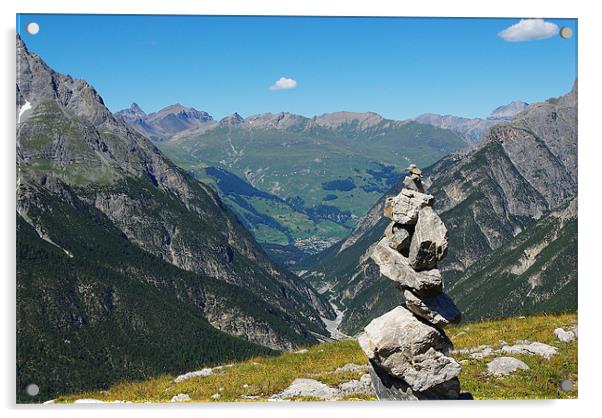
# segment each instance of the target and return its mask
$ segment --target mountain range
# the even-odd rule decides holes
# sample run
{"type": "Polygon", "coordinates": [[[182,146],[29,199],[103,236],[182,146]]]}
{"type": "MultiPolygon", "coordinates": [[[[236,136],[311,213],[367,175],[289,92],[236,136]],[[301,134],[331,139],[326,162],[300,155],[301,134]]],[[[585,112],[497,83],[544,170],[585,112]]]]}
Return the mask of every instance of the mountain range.
{"type": "Polygon", "coordinates": [[[178,104],[171,105],[151,114],[146,114],[136,103],[132,103],[131,107],[115,113],[116,118],[121,119],[144,135],[155,141],[160,141],[165,140],[173,135],[186,130],[200,128],[204,126],[209,126],[213,121],[213,117],[206,112],[201,111],[178,104]]]}
{"type": "Polygon", "coordinates": [[[71,390],[102,386],[123,378],[135,379],[164,372],[177,372],[207,364],[311,344],[329,335],[320,317],[334,318],[332,307],[307,283],[271,261],[255,240],[212,189],[166,159],[150,140],[111,114],[94,88],[85,82],[53,71],[17,37],[17,325],[17,388],[34,381],[41,387],[40,399],[71,390]]]}
{"type": "MultiPolygon", "coordinates": [[[[347,235],[372,204],[395,183],[411,160],[428,166],[450,152],[467,147],[460,136],[452,131],[410,121],[389,120],[375,113],[335,112],[309,118],[284,112],[260,114],[244,118],[236,113],[217,121],[203,119],[198,121],[199,126],[184,130],[156,142],[161,151],[177,164],[212,186],[266,250],[272,258],[283,264],[291,265],[308,255],[321,251],[347,235]],[[234,189],[243,193],[230,193],[234,189]]],[[[123,117],[129,114],[141,114],[136,105],[115,114],[139,130],[139,119],[123,117]]],[[[169,113],[171,106],[156,113],[164,115],[169,113]]]]}
{"type": "MultiPolygon", "coordinates": [[[[523,246],[522,242],[529,233],[519,238],[522,231],[532,230],[540,249],[532,254],[535,259],[546,256],[542,248],[551,247],[555,240],[537,233],[549,227],[532,225],[575,197],[577,192],[577,81],[573,89],[564,96],[531,105],[509,121],[503,121],[487,129],[481,143],[473,151],[448,155],[423,171],[428,192],[435,196],[435,209],[439,212],[449,231],[449,252],[441,267],[451,296],[455,298],[461,311],[467,310],[469,319],[502,315],[509,310],[489,305],[488,298],[494,296],[488,292],[474,293],[479,299],[469,302],[475,278],[499,285],[498,278],[491,279],[491,271],[477,273],[468,269],[474,264],[478,270],[484,257],[499,249],[500,254],[523,246]],[[478,308],[469,308],[468,303],[478,304],[478,308]]],[[[296,267],[305,278],[334,300],[345,313],[341,326],[343,331],[352,334],[358,332],[373,318],[382,314],[401,302],[392,296],[391,282],[381,277],[378,268],[370,259],[371,247],[383,233],[388,221],[383,217],[384,195],[358,223],[354,231],[345,239],[321,253],[306,259],[296,267]]],[[[520,287],[512,302],[518,306],[529,306],[531,311],[576,309],[576,227],[570,226],[562,234],[564,243],[570,243],[566,257],[552,257],[549,263],[533,263],[528,273],[548,277],[544,286],[546,297],[539,295],[537,290],[529,292],[520,287]],[[539,298],[542,303],[536,303],[529,298],[539,298]],[[568,270],[575,274],[562,276],[568,270]],[[549,284],[567,282],[562,286],[549,284]],[[566,286],[569,290],[563,298],[566,286]]],[[[403,188],[401,179],[386,195],[396,195],[403,188]]],[[[533,287],[543,286],[541,281],[531,279],[533,287]]],[[[499,295],[505,295],[498,289],[494,291],[499,295]]]]}
{"type": "Polygon", "coordinates": [[[470,119],[447,115],[424,114],[412,121],[389,120],[373,112],[333,112],[309,118],[285,112],[257,114],[245,118],[235,113],[216,122],[208,113],[174,104],[147,116],[136,103],[114,115],[153,140],[170,159],[213,187],[275,261],[289,266],[332,245],[350,233],[372,204],[398,180],[409,160],[427,166],[448,153],[473,148],[486,129],[501,121],[507,120],[527,107],[526,103],[517,101],[497,108],[485,119],[470,119]]]}
{"type": "Polygon", "coordinates": [[[430,113],[423,114],[413,119],[420,123],[428,124],[445,129],[449,129],[460,134],[470,146],[475,146],[480,142],[485,131],[497,123],[510,120],[528,107],[527,103],[520,101],[514,101],[506,105],[503,105],[493,110],[487,118],[468,118],[450,115],[442,115],[430,113]]]}

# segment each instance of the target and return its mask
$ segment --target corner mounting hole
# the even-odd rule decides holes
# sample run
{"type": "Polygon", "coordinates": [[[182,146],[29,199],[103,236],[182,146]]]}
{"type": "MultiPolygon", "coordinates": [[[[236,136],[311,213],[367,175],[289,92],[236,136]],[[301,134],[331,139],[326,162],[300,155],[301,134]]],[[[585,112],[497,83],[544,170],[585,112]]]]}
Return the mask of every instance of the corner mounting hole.
{"type": "Polygon", "coordinates": [[[38,23],[34,22],[29,22],[26,27],[26,31],[31,35],[36,35],[39,33],[40,29],[40,27],[38,23]]]}
{"type": "Polygon", "coordinates": [[[562,27],[559,32],[560,36],[564,39],[568,39],[572,37],[573,33],[571,28],[569,27],[562,27]]]}
{"type": "Polygon", "coordinates": [[[39,386],[35,384],[31,383],[26,386],[25,390],[27,394],[28,395],[32,397],[36,396],[39,394],[40,390],[39,386]]]}

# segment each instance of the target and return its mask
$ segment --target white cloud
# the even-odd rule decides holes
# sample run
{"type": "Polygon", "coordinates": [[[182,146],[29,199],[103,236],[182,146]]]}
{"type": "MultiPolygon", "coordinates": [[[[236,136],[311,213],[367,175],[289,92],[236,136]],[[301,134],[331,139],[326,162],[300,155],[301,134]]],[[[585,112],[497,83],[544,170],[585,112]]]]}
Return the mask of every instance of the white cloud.
{"type": "Polygon", "coordinates": [[[270,90],[275,90],[292,89],[297,87],[297,81],[291,78],[281,77],[281,78],[277,80],[274,84],[269,87],[270,90]]]}
{"type": "Polygon", "coordinates": [[[521,19],[519,22],[509,27],[498,33],[498,36],[509,42],[517,42],[546,39],[556,35],[559,31],[559,27],[553,23],[544,21],[543,19],[521,19]]]}

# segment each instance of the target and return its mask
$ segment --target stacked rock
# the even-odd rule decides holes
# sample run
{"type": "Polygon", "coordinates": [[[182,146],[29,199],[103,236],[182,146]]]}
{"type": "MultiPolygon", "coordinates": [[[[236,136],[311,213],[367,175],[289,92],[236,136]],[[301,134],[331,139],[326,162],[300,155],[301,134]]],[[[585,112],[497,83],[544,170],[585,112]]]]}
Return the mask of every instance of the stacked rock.
{"type": "Polygon", "coordinates": [[[371,322],[360,337],[359,342],[370,361],[370,372],[375,390],[379,399],[458,399],[460,394],[459,376],[462,366],[448,355],[454,346],[442,330],[447,324],[460,321],[460,313],[454,303],[443,291],[442,276],[436,265],[447,253],[447,229],[433,209],[434,197],[424,192],[420,171],[413,163],[404,182],[404,187],[397,196],[387,198],[383,215],[393,220],[386,228],[385,235],[373,249],[371,257],[380,268],[381,274],[394,281],[405,299],[405,303],[371,322]]]}

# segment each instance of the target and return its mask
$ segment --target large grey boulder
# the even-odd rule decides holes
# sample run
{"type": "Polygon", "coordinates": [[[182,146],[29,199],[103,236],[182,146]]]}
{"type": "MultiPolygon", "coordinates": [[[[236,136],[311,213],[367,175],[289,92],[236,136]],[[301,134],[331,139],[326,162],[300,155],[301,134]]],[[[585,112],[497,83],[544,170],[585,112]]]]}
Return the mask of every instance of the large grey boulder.
{"type": "Polygon", "coordinates": [[[417,220],[420,209],[426,206],[431,206],[434,202],[434,197],[431,195],[408,189],[402,189],[401,193],[396,196],[388,197],[385,202],[384,215],[396,222],[406,225],[415,224],[417,220]]]}
{"type": "Polygon", "coordinates": [[[374,362],[369,361],[369,372],[372,380],[372,384],[378,400],[427,400],[456,399],[460,399],[460,386],[458,378],[455,378],[435,386],[428,390],[423,392],[413,390],[406,382],[389,374],[374,362]]]}
{"type": "Polygon", "coordinates": [[[415,391],[422,392],[455,378],[460,374],[461,367],[455,360],[447,356],[453,347],[451,342],[441,331],[418,320],[412,313],[402,306],[398,307],[380,317],[375,319],[365,328],[365,332],[358,339],[360,345],[369,358],[389,374],[404,381],[415,391]]]}
{"type": "Polygon", "coordinates": [[[400,252],[409,249],[411,240],[411,235],[404,225],[395,222],[391,222],[385,230],[385,237],[387,238],[387,242],[390,248],[400,252]]]}
{"type": "Polygon", "coordinates": [[[508,375],[518,370],[528,370],[529,368],[527,364],[518,359],[511,357],[498,357],[493,360],[487,364],[487,374],[491,376],[499,377],[508,375]]]}
{"type": "Polygon", "coordinates": [[[424,206],[419,212],[415,230],[411,240],[409,254],[409,263],[415,270],[422,270],[435,268],[437,264],[447,253],[448,244],[447,229],[442,221],[435,211],[429,206],[424,206]]]}
{"type": "Polygon", "coordinates": [[[461,318],[461,313],[451,298],[444,293],[435,296],[422,298],[414,294],[411,290],[405,289],[404,292],[406,307],[416,315],[426,320],[432,324],[439,327],[444,327],[451,323],[458,323],[461,318]]]}
{"type": "Polygon", "coordinates": [[[382,275],[398,283],[403,287],[411,288],[418,293],[424,295],[436,295],[442,291],[442,279],[440,271],[436,269],[425,271],[417,272],[410,267],[408,259],[398,252],[389,247],[387,239],[383,238],[374,248],[371,257],[379,267],[382,275]]]}

